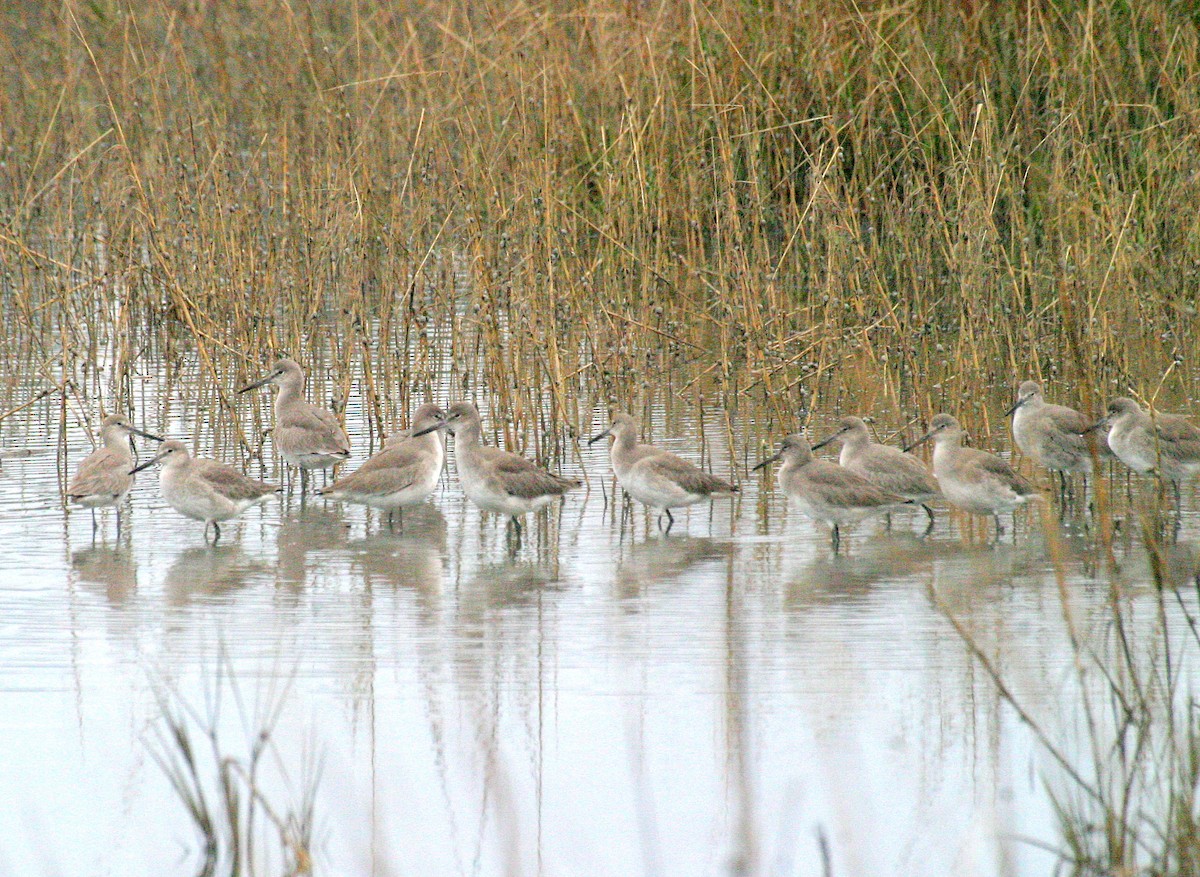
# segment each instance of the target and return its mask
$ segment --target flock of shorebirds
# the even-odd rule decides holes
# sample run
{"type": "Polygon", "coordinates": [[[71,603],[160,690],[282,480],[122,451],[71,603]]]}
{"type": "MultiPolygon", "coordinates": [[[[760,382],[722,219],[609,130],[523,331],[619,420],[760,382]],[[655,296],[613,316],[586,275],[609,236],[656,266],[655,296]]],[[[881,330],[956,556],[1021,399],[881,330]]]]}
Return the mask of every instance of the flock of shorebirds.
{"type": "MultiPolygon", "coordinates": [[[[928,432],[903,450],[873,441],[865,421],[857,417],[843,417],[834,433],[813,446],[802,433],[785,437],[778,453],[756,465],[754,471],[782,460],[777,476],[780,489],[806,516],[831,526],[833,549],[838,551],[841,527],[875,514],[886,514],[904,505],[924,508],[933,527],[934,513],[928,503],[939,498],[969,513],[994,516],[998,538],[1003,532],[1000,516],[1042,496],[1000,456],[962,445],[965,432],[953,415],[934,416],[928,432]],[[934,443],[932,472],[908,450],[927,441],[934,443]],[[839,463],[817,458],[812,452],[835,441],[841,444],[839,463]]],[[[553,474],[521,456],[482,443],[480,413],[472,403],[460,402],[445,409],[427,403],[417,409],[410,429],[393,437],[356,471],[316,491],[326,499],[364,505],[392,515],[429,497],[439,482],[446,457],[441,431],[454,435],[458,479],[465,495],[481,509],[509,517],[509,536],[520,544],[521,516],[546,506],[581,483],[553,474]]],[[[1025,381],[1011,410],[1015,443],[1038,464],[1059,473],[1064,496],[1069,475],[1090,475],[1098,462],[1114,456],[1137,473],[1153,472],[1172,484],[1178,505],[1180,481],[1200,469],[1200,430],[1178,415],[1147,412],[1129,397],[1112,400],[1104,416],[1096,421],[1073,409],[1047,403],[1037,382],[1025,381]]],[[[215,460],[193,457],[181,441],[166,440],[134,427],[125,416],[114,414],[102,420],[102,446],[84,460],[66,492],[72,503],[94,510],[116,506],[119,534],[122,504],[137,472],[160,463],[160,490],[166,502],[180,514],[202,522],[220,539],[220,524],[281,490],[215,460]],[[161,442],[157,454],[135,467],[130,437],[135,435],[161,442]]],[[[738,488],[670,452],[639,441],[639,423],[627,414],[616,414],[609,427],[589,441],[589,445],[611,435],[611,463],[619,484],[629,496],[657,512],[659,528],[669,531],[674,521],[671,510],[736,492],[738,488]]],[[[274,447],[288,465],[299,469],[303,494],[311,470],[328,469],[350,458],[350,440],[334,414],[305,400],[303,370],[294,360],[284,359],[240,393],[270,384],[276,385],[274,447]]]]}

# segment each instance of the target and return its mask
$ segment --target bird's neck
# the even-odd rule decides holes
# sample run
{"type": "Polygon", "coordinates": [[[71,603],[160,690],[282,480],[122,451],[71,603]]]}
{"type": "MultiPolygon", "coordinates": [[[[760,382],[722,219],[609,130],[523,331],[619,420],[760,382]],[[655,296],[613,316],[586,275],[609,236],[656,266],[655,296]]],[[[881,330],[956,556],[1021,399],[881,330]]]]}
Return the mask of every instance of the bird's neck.
{"type": "Polygon", "coordinates": [[[481,444],[481,427],[479,423],[465,423],[457,426],[454,432],[457,448],[469,449],[477,446],[481,444]]]}
{"type": "Polygon", "coordinates": [[[102,440],[105,447],[109,450],[127,455],[132,454],[128,437],[124,431],[115,428],[103,430],[102,440]]]}
{"type": "Polygon", "coordinates": [[[303,384],[303,380],[291,380],[280,384],[275,404],[277,409],[292,404],[297,400],[304,401],[303,384]]]}
{"type": "Polygon", "coordinates": [[[852,452],[856,452],[867,446],[870,442],[870,438],[867,434],[857,431],[847,433],[843,437],[843,448],[852,452]]]}
{"type": "Polygon", "coordinates": [[[960,440],[947,437],[934,441],[933,457],[934,465],[937,466],[939,461],[948,459],[960,446],[960,440]]]}

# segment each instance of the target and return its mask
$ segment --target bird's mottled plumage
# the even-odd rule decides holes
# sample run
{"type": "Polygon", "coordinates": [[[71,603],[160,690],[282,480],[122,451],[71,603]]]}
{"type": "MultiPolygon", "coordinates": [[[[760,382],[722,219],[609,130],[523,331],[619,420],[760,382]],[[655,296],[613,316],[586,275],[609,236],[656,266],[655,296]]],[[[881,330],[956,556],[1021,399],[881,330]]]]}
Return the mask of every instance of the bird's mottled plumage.
{"type": "Polygon", "coordinates": [[[274,403],[275,423],[272,434],[274,447],[289,465],[300,468],[303,482],[307,470],[328,468],[350,458],[350,443],[347,434],[335,415],[327,409],[308,403],[304,397],[305,374],[297,362],[290,359],[281,359],[266,376],[242,388],[239,392],[243,393],[269,383],[277,385],[279,389],[274,403]]]}
{"type": "Polygon", "coordinates": [[[516,530],[520,532],[519,516],[543,507],[579,485],[579,481],[554,475],[521,456],[482,443],[481,418],[477,409],[472,403],[460,402],[449,407],[443,420],[434,426],[413,432],[415,437],[438,429],[448,429],[455,438],[454,448],[459,481],[466,496],[481,509],[509,516],[516,530]]]}
{"type": "Polygon", "coordinates": [[[278,486],[252,479],[230,466],[211,459],[192,457],[182,441],[165,441],[154,457],[133,471],[138,471],[161,462],[160,489],[163,497],[172,508],[184,516],[205,522],[205,533],[210,524],[214,527],[217,540],[220,536],[219,522],[234,517],[278,491],[278,486]]]}
{"type": "Polygon", "coordinates": [[[929,516],[931,526],[934,512],[925,504],[941,495],[938,482],[919,459],[897,448],[872,441],[866,423],[859,417],[849,416],[841,419],[837,431],[812,448],[815,450],[833,441],[840,441],[842,445],[839,462],[842,467],[865,479],[887,493],[921,505],[929,516]]]}
{"type": "Polygon", "coordinates": [[[390,512],[424,501],[435,489],[443,467],[445,456],[442,438],[435,429],[447,416],[436,404],[426,403],[418,409],[413,420],[412,429],[389,438],[380,452],[369,459],[357,470],[319,491],[320,495],[333,500],[360,504],[390,512]],[[411,434],[427,429],[434,430],[415,437],[411,434]]]}
{"type": "Polygon", "coordinates": [[[834,550],[838,549],[840,542],[840,527],[860,520],[873,514],[885,513],[906,502],[905,498],[885,491],[842,465],[814,457],[807,438],[800,433],[785,437],[778,453],[759,464],[757,470],[777,460],[784,460],[777,476],[779,485],[791,503],[808,517],[829,524],[833,529],[832,537],[834,550]]]}
{"type": "Polygon", "coordinates": [[[1007,462],[988,452],[962,446],[964,432],[956,419],[948,414],[937,414],[931,422],[929,432],[912,445],[932,439],[934,443],[933,470],[943,494],[951,504],[974,514],[991,515],[995,518],[998,533],[1003,532],[998,515],[1013,511],[1025,503],[1039,498],[1032,485],[1013,470],[1007,462]]]}
{"type": "MultiPolygon", "coordinates": [[[[67,498],[74,504],[91,509],[112,506],[118,506],[118,533],[120,530],[120,506],[135,481],[131,469],[134,457],[129,437],[134,434],[160,441],[158,437],[135,428],[125,416],[111,413],[103,419],[100,431],[102,445],[84,459],[66,490],[67,498]]],[[[93,530],[95,522],[93,510],[93,530]]]]}
{"type": "Polygon", "coordinates": [[[1021,451],[1040,465],[1058,472],[1091,474],[1093,467],[1093,444],[1095,454],[1101,458],[1109,455],[1108,446],[1102,435],[1091,429],[1093,420],[1076,410],[1065,406],[1049,404],[1045,401],[1041,386],[1034,381],[1025,381],[1020,385],[1016,404],[1008,411],[1013,417],[1013,439],[1021,451]]]}
{"type": "Polygon", "coordinates": [[[1180,415],[1164,413],[1151,414],[1145,411],[1132,398],[1120,397],[1110,402],[1106,414],[1100,423],[1108,427],[1108,443],[1114,454],[1127,466],[1137,472],[1157,471],[1171,481],[1178,483],[1200,469],[1200,430],[1180,415]]]}
{"type": "Polygon", "coordinates": [[[651,445],[639,443],[639,423],[628,414],[620,413],[615,415],[610,427],[591,439],[591,444],[611,434],[614,438],[610,451],[613,469],[623,490],[639,502],[666,515],[669,521],[668,530],[673,522],[669,509],[688,506],[716,496],[728,495],[737,491],[737,487],[705,471],[674,454],[651,445]]]}

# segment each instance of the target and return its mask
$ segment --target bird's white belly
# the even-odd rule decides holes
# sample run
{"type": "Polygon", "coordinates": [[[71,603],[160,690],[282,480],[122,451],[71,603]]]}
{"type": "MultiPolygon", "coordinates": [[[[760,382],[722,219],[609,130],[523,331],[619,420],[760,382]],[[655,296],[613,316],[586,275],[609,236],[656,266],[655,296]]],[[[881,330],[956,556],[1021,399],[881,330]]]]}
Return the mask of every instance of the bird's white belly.
{"type": "Polygon", "coordinates": [[[280,449],[281,455],[289,465],[309,470],[329,468],[347,459],[347,455],[316,453],[300,453],[290,452],[280,449]]]}
{"type": "MultiPolygon", "coordinates": [[[[422,480],[392,493],[366,496],[361,499],[362,504],[381,510],[389,511],[421,503],[432,494],[436,487],[440,473],[435,471],[433,476],[422,480]]],[[[355,499],[353,495],[348,498],[355,499]]]]}
{"type": "Polygon", "coordinates": [[[173,509],[184,516],[200,521],[223,521],[236,516],[251,506],[266,500],[266,496],[253,499],[231,499],[221,495],[204,484],[188,478],[177,480],[164,475],[161,481],[161,494],[173,509]]]}
{"type": "Polygon", "coordinates": [[[531,499],[515,496],[495,487],[493,481],[476,473],[472,467],[464,466],[460,461],[459,478],[463,491],[470,501],[485,511],[511,516],[523,515],[545,506],[555,499],[555,495],[544,495],[531,499]]]}
{"type": "Polygon", "coordinates": [[[129,491],[127,489],[116,495],[110,494],[91,494],[77,497],[73,499],[74,504],[89,509],[118,505],[122,502],[129,491]]]}
{"type": "Polygon", "coordinates": [[[1134,432],[1130,431],[1111,431],[1109,437],[1109,445],[1114,454],[1129,468],[1140,473],[1148,472],[1158,465],[1158,454],[1154,451],[1152,442],[1137,441],[1134,432]]]}
{"type": "Polygon", "coordinates": [[[619,482],[623,490],[639,502],[656,509],[676,508],[691,505],[705,498],[704,495],[690,493],[668,479],[650,472],[645,466],[635,464],[629,467],[614,468],[619,482]]]}
{"type": "Polygon", "coordinates": [[[974,482],[966,482],[943,475],[938,480],[945,498],[952,504],[966,511],[977,514],[995,514],[1012,511],[1024,503],[1027,499],[996,481],[974,482]]]}
{"type": "Polygon", "coordinates": [[[789,500],[793,508],[811,519],[831,525],[842,525],[856,522],[881,509],[871,508],[835,507],[806,497],[798,495],[790,495],[789,500]]]}
{"type": "Polygon", "coordinates": [[[187,517],[201,521],[214,520],[222,520],[234,514],[211,497],[191,489],[186,481],[180,483],[164,478],[161,484],[161,495],[174,510],[187,517]]]}

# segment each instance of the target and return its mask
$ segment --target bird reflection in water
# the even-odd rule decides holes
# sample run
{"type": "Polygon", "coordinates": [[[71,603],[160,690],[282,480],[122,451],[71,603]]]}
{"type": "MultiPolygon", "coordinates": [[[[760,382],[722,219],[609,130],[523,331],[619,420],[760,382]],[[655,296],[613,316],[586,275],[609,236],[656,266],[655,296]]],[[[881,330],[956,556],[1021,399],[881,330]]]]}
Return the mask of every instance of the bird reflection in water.
{"type": "Polygon", "coordinates": [[[267,576],[271,568],[268,564],[245,552],[239,545],[232,543],[223,545],[195,546],[182,550],[167,571],[163,583],[163,589],[171,605],[184,605],[194,600],[225,595],[243,588],[253,580],[267,576]]]}
{"type": "Polygon", "coordinates": [[[646,589],[658,584],[678,579],[705,561],[727,560],[733,552],[733,544],[704,537],[684,536],[666,537],[636,543],[631,546],[618,564],[616,572],[616,584],[619,596],[623,599],[641,596],[646,589]]]}
{"type": "Polygon", "coordinates": [[[444,578],[447,537],[447,523],[441,512],[434,505],[424,504],[404,511],[404,530],[393,533],[385,529],[345,544],[352,568],[361,574],[364,586],[382,586],[413,589],[425,600],[432,601],[440,595],[444,578]]]}
{"type": "Polygon", "coordinates": [[[347,524],[345,515],[340,506],[317,507],[309,506],[282,519],[276,535],[276,579],[278,584],[298,590],[312,583],[313,578],[320,575],[319,563],[322,557],[344,554],[347,524]]]}
{"type": "Polygon", "coordinates": [[[816,604],[859,602],[868,597],[877,586],[914,577],[927,578],[933,558],[952,546],[931,543],[921,539],[892,538],[880,543],[867,543],[859,552],[835,555],[819,552],[802,564],[790,565],[785,572],[786,578],[785,603],[790,608],[800,608],[816,604]]]}
{"type": "Polygon", "coordinates": [[[100,543],[71,553],[71,567],[77,581],[87,589],[98,593],[102,592],[109,603],[114,606],[124,604],[137,589],[137,566],[128,548],[100,543]]]}

